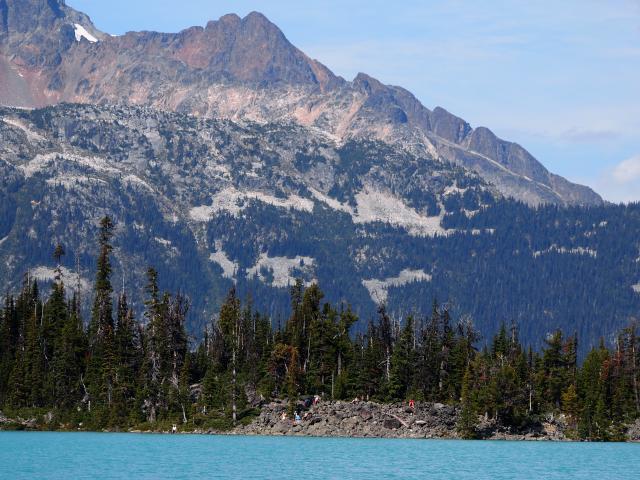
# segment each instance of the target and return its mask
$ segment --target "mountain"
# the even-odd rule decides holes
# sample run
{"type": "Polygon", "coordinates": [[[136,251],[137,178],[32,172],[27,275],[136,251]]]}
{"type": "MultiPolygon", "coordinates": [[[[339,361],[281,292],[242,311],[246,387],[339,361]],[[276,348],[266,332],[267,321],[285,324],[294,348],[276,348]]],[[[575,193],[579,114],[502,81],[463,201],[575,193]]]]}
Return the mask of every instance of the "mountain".
{"type": "MultiPolygon", "coordinates": [[[[0,170],[2,174],[3,226],[0,230],[0,251],[7,260],[0,267],[0,278],[18,280],[29,269],[47,279],[51,243],[60,242],[67,246],[70,273],[77,256],[85,272],[93,269],[95,221],[108,213],[115,219],[122,250],[116,252],[120,265],[116,277],[127,271],[127,282],[139,282],[147,265],[154,265],[169,278],[171,289],[186,289],[197,302],[197,312],[213,313],[203,305],[210,296],[217,301],[233,280],[253,280],[258,290],[264,285],[287,294],[287,287],[299,276],[337,285],[355,283],[357,294],[372,302],[362,280],[364,274],[386,268],[383,262],[365,262],[366,250],[358,254],[362,259],[353,263],[347,250],[337,251],[339,236],[348,243],[369,231],[400,231],[409,236],[426,237],[448,233],[442,224],[447,208],[442,203],[450,197],[461,196],[459,209],[478,210],[483,204],[495,202],[492,188],[476,176],[456,166],[413,155],[380,142],[355,140],[338,147],[322,133],[297,126],[277,124],[236,123],[226,120],[205,119],[137,107],[65,105],[33,111],[6,109],[0,112],[0,170]],[[340,272],[332,272],[329,263],[339,254],[343,263],[340,272]]],[[[430,275],[417,268],[407,280],[427,279],[430,275]]],[[[90,275],[74,280],[89,285],[90,275]]],[[[358,245],[348,247],[354,254],[358,245]]],[[[345,295],[340,300],[352,300],[345,295]]]]}
{"type": "MultiPolygon", "coordinates": [[[[469,315],[484,336],[494,333],[502,322],[518,322],[524,342],[536,342],[557,327],[580,335],[582,353],[602,337],[609,339],[640,312],[640,206],[532,207],[503,198],[481,177],[453,164],[414,154],[385,142],[357,139],[338,145],[324,132],[294,124],[243,122],[197,117],[145,107],[68,104],[33,110],[0,108],[0,283],[4,290],[18,289],[25,271],[46,283],[54,277],[51,253],[58,242],[65,246],[64,281],[88,303],[95,262],[97,226],[102,215],[109,214],[115,220],[114,284],[123,283],[133,298],[143,298],[144,272],[149,265],[158,268],[162,288],[187,293],[193,302],[189,320],[192,334],[198,335],[217,309],[226,291],[235,283],[241,296],[251,295],[257,307],[278,323],[289,314],[289,288],[297,278],[319,282],[329,301],[351,305],[362,319],[357,328],[363,330],[383,301],[394,316],[428,313],[435,298],[448,303],[456,316],[469,315]]],[[[142,304],[133,305],[140,316],[142,304]]]]}
{"type": "Polygon", "coordinates": [[[427,109],[409,92],[399,87],[388,86],[362,73],[352,81],[346,81],[293,46],[279,29],[261,14],[253,12],[244,18],[227,15],[202,27],[193,27],[178,33],[132,32],[114,38],[97,30],[88,17],[70,8],[62,0],[5,0],[0,3],[1,32],[0,42],[0,104],[22,107],[40,107],[63,102],[142,105],[204,117],[254,121],[260,123],[287,122],[321,130],[339,144],[355,139],[374,139],[398,146],[417,156],[426,156],[454,163],[478,174],[505,196],[516,198],[529,204],[600,205],[603,200],[589,188],[573,184],[551,173],[521,146],[498,138],[487,128],[475,128],[442,108],[427,109]]]}
{"type": "Polygon", "coordinates": [[[381,301],[396,318],[410,313],[429,313],[434,299],[448,303],[456,316],[470,316],[485,337],[496,332],[502,322],[518,322],[524,342],[537,342],[556,327],[580,334],[582,353],[602,337],[608,340],[640,312],[640,206],[605,205],[596,194],[550,173],[520,146],[499,139],[486,128],[473,128],[441,108],[428,109],[403,88],[384,85],[363,73],[348,82],[293,47],[279,30],[257,12],[242,19],[233,15],[175,34],[143,32],[114,37],[97,30],[88,17],[55,0],[0,0],[0,104],[0,176],[0,287],[4,292],[19,288],[25,272],[47,284],[54,276],[51,253],[57,242],[65,245],[64,281],[80,294],[86,309],[95,266],[97,224],[106,213],[115,219],[114,281],[142,299],[146,267],[158,268],[162,288],[186,293],[192,301],[189,322],[191,335],[199,336],[233,283],[277,324],[289,314],[289,287],[299,278],[307,283],[318,280],[329,301],[351,305],[361,318],[356,328],[364,331],[381,301]]]}

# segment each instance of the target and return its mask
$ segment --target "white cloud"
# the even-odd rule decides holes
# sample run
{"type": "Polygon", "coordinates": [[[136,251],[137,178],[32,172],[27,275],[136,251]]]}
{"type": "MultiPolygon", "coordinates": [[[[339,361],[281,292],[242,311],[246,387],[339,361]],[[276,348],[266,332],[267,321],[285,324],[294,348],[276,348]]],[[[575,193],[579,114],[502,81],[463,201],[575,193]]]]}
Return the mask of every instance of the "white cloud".
{"type": "Polygon", "coordinates": [[[640,202],[640,155],[636,155],[625,160],[602,172],[595,178],[589,179],[585,178],[583,183],[590,185],[607,200],[613,202],[640,202]]]}
{"type": "Polygon", "coordinates": [[[598,180],[588,183],[598,193],[607,201],[615,203],[621,203],[640,202],[640,180],[623,185],[618,184],[609,177],[598,180]]]}
{"type": "Polygon", "coordinates": [[[558,140],[574,143],[585,143],[589,144],[599,142],[610,142],[616,140],[619,136],[618,132],[608,129],[582,129],[577,127],[573,127],[558,135],[558,140]]]}
{"type": "Polygon", "coordinates": [[[627,184],[640,179],[640,155],[635,156],[621,162],[613,169],[612,176],[618,182],[622,184],[627,184]]]}

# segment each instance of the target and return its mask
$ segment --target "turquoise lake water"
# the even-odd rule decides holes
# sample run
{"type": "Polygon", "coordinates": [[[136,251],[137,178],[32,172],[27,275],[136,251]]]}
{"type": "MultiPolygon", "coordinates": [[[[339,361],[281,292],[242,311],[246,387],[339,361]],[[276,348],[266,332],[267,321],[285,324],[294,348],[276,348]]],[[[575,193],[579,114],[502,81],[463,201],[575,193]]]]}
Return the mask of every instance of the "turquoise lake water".
{"type": "Polygon", "coordinates": [[[0,432],[0,479],[158,479],[162,478],[183,479],[218,478],[263,479],[299,478],[306,479],[495,479],[615,479],[640,479],[640,444],[596,444],[574,443],[413,440],[304,438],[296,437],[237,437],[215,436],[78,433],[42,433],[0,432]]]}

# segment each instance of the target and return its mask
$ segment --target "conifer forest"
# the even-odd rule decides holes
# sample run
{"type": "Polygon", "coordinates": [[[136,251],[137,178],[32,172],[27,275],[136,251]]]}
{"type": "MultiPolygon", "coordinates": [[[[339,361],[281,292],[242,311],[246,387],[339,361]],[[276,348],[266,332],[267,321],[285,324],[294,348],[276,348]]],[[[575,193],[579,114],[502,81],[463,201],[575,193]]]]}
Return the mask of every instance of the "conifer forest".
{"type": "MultiPolygon", "coordinates": [[[[285,398],[293,411],[299,399],[309,395],[332,400],[359,398],[381,402],[432,401],[456,406],[460,412],[457,428],[461,437],[474,438],[478,422],[483,416],[515,429],[525,428],[546,414],[564,414],[574,439],[615,440],[623,437],[623,426],[640,416],[638,369],[640,341],[634,324],[620,331],[614,343],[602,341],[583,358],[578,354],[580,338],[573,332],[552,331],[543,341],[543,349],[533,348],[520,342],[517,324],[504,323],[492,338],[481,338],[469,317],[452,318],[446,305],[434,300],[431,315],[394,318],[382,304],[364,332],[353,329],[358,319],[348,305],[325,304],[320,286],[299,280],[290,289],[291,312],[286,322],[277,322],[253,308],[252,298],[240,298],[233,287],[216,316],[197,340],[189,336],[185,327],[191,301],[185,294],[162,292],[157,271],[148,267],[145,298],[134,301],[144,304],[144,314],[137,319],[127,290],[118,288],[112,278],[111,260],[114,223],[106,216],[100,225],[90,318],[83,318],[78,290],[66,281],[59,266],[54,281],[46,290],[26,272],[20,291],[7,293],[0,316],[0,411],[22,415],[52,412],[70,429],[112,430],[180,424],[185,430],[205,426],[223,430],[256,417],[261,400],[285,398]]],[[[57,246],[51,260],[60,266],[64,245],[57,246]]]]}

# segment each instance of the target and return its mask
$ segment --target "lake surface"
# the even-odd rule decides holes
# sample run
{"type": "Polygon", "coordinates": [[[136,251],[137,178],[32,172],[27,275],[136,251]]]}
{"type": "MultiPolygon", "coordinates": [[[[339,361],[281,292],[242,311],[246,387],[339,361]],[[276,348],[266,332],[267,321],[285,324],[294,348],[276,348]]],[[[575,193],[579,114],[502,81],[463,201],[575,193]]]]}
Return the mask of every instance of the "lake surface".
{"type": "Polygon", "coordinates": [[[300,437],[246,437],[133,434],[0,432],[0,478],[15,479],[154,479],[163,478],[182,479],[219,478],[264,479],[296,478],[311,479],[483,479],[640,479],[640,444],[606,444],[522,442],[356,439],[331,439],[300,437]]]}

